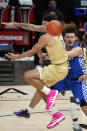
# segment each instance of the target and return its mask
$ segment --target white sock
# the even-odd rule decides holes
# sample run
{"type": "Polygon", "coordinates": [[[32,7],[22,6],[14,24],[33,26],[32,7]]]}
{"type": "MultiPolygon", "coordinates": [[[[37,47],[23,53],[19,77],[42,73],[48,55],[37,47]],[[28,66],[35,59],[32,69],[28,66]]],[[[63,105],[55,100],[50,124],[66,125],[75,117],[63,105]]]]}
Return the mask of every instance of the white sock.
{"type": "Polygon", "coordinates": [[[75,129],[79,129],[79,125],[78,121],[74,121],[73,124],[74,122],[74,127],[75,129]]]}
{"type": "MultiPolygon", "coordinates": [[[[77,118],[78,119],[78,114],[77,107],[76,103],[71,102],[70,105],[70,112],[72,119],[73,120],[77,118]]],[[[74,128],[79,129],[79,124],[78,120],[77,121],[73,121],[74,127],[74,128]]]]}
{"type": "Polygon", "coordinates": [[[54,106],[52,108],[51,107],[52,115],[58,112],[59,112],[57,108],[54,106]]]}
{"type": "Polygon", "coordinates": [[[28,109],[29,113],[32,113],[33,110],[34,109],[29,106],[28,109]]]}
{"type": "Polygon", "coordinates": [[[44,85],[43,89],[41,90],[44,94],[48,95],[50,91],[50,89],[46,86],[44,85]]]}

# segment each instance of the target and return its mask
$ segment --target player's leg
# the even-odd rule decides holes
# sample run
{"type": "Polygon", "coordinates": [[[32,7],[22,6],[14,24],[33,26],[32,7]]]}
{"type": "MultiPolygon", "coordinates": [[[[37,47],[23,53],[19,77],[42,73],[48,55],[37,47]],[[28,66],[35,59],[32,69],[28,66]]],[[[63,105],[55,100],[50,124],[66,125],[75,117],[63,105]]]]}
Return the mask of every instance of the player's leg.
{"type": "MultiPolygon", "coordinates": [[[[43,99],[46,104],[46,95],[43,93],[37,90],[34,95],[33,98],[32,98],[28,108],[24,110],[21,110],[17,112],[14,112],[14,114],[20,117],[24,117],[29,118],[28,116],[31,116],[28,114],[31,114],[36,105],[40,102],[41,99],[43,99]]],[[[55,106],[54,104],[50,111],[53,112],[51,114],[53,115],[54,114],[58,112],[58,111],[55,106]]]]}
{"type": "MultiPolygon", "coordinates": [[[[32,112],[33,108],[40,102],[41,98],[46,102],[46,95],[43,93],[39,91],[36,91],[36,92],[31,101],[29,105],[29,108],[24,110],[20,110],[19,112],[15,112],[14,111],[15,115],[22,117],[29,118],[29,117],[32,112]]],[[[52,128],[56,126],[58,124],[63,120],[66,118],[58,111],[58,109],[54,106],[56,105],[53,105],[50,111],[51,111],[52,118],[51,122],[47,125],[47,128],[52,128]]]]}
{"type": "Polygon", "coordinates": [[[65,78],[68,72],[67,64],[65,62],[64,64],[57,66],[56,64],[55,66],[50,64],[50,65],[44,67],[40,69],[36,69],[29,71],[26,72],[24,76],[25,81],[29,84],[30,84],[38,90],[39,90],[44,93],[47,97],[47,101],[46,108],[48,110],[52,107],[58,94],[58,91],[56,90],[50,90],[47,86],[51,87],[53,85],[58,81],[62,80],[63,78],[64,80],[64,76],[65,78]]]}
{"type": "MultiPolygon", "coordinates": [[[[40,102],[41,98],[45,101],[46,104],[46,95],[43,93],[37,90],[34,95],[29,105],[29,108],[24,110],[20,110],[19,112],[15,112],[14,111],[15,115],[22,117],[29,118],[28,116],[30,116],[30,114],[31,114],[34,107],[40,102]]],[[[50,111],[51,111],[52,119],[52,121],[48,124],[47,128],[51,128],[58,124],[59,122],[65,119],[65,118],[58,110],[55,106],[56,105],[53,105],[50,111]]]]}
{"type": "MultiPolygon", "coordinates": [[[[32,99],[31,100],[31,101],[28,108],[20,110],[21,111],[14,112],[15,115],[21,117],[29,118],[31,113],[32,113],[33,110],[35,106],[39,103],[41,99],[41,95],[40,95],[39,91],[36,91],[32,99]]],[[[44,98],[44,99],[46,103],[46,94],[44,98]]],[[[41,93],[42,95],[42,92],[41,93]]],[[[44,95],[44,94],[43,93],[43,95],[44,95]]]]}
{"type": "Polygon", "coordinates": [[[39,103],[42,98],[43,98],[46,103],[46,95],[43,93],[37,90],[34,95],[29,105],[29,108],[34,109],[32,108],[36,108],[34,107],[39,103]]]}
{"type": "MultiPolygon", "coordinates": [[[[50,111],[52,112],[50,113],[52,117],[52,119],[48,125],[47,126],[48,129],[52,128],[56,126],[65,119],[65,118],[62,113],[61,114],[57,108],[56,109],[55,103],[51,108],[50,111]]],[[[46,95],[43,94],[45,93],[43,93],[39,91],[40,92],[38,92],[44,101],[46,102],[46,95]]],[[[54,87],[51,87],[51,89],[54,89],[54,87]]]]}
{"type": "Polygon", "coordinates": [[[85,80],[82,82],[74,81],[72,85],[70,86],[72,86],[72,90],[75,101],[77,104],[80,104],[82,110],[87,116],[87,94],[86,81],[85,80]]]}
{"type": "MultiPolygon", "coordinates": [[[[53,105],[50,110],[52,112],[50,113],[52,116],[52,120],[51,121],[47,126],[48,129],[55,127],[57,125],[65,119],[65,118],[59,111],[56,107],[57,106],[53,105]]],[[[46,104],[46,95],[43,93],[39,91],[38,92],[38,96],[39,94],[46,104]]],[[[53,89],[53,88],[52,87],[52,89],[53,89]]],[[[31,104],[32,104],[32,103],[31,102],[31,104]]]]}
{"type": "MultiPolygon", "coordinates": [[[[47,126],[47,128],[52,128],[57,125],[65,119],[64,115],[58,111],[54,113],[53,111],[52,117],[52,120],[50,122],[47,126]]],[[[58,82],[54,85],[54,89],[58,90],[58,92],[61,92],[66,90],[65,83],[64,85],[64,80],[62,80],[58,82]]],[[[53,109],[54,108],[55,108],[54,111],[56,108],[54,105],[53,109]]],[[[51,109],[52,109],[52,108],[51,108],[51,109]]]]}
{"type": "Polygon", "coordinates": [[[44,93],[47,97],[47,102],[46,109],[49,110],[53,105],[56,98],[58,94],[58,91],[54,90],[50,90],[50,88],[49,88],[44,84],[43,80],[40,79],[40,74],[38,70],[37,69],[33,69],[35,70],[28,71],[25,73],[24,78],[26,82],[34,87],[38,90],[44,93]]]}
{"type": "MultiPolygon", "coordinates": [[[[31,112],[33,108],[38,104],[41,99],[42,98],[46,103],[46,95],[40,91],[38,90],[37,90],[31,101],[29,105],[29,109],[28,110],[24,110],[17,112],[14,113],[18,116],[21,114],[23,115],[20,115],[27,118],[27,113],[28,115],[31,109],[31,112]]],[[[52,119],[48,125],[47,124],[47,128],[52,128],[57,125],[66,118],[58,111],[58,109],[54,106],[56,105],[53,105],[50,111],[51,111],[52,119]]]]}
{"type": "Polygon", "coordinates": [[[77,106],[75,102],[75,100],[72,94],[71,93],[70,100],[70,109],[71,119],[72,117],[74,127],[73,128],[74,131],[82,131],[82,130],[79,124],[78,119],[78,115],[77,106]]]}

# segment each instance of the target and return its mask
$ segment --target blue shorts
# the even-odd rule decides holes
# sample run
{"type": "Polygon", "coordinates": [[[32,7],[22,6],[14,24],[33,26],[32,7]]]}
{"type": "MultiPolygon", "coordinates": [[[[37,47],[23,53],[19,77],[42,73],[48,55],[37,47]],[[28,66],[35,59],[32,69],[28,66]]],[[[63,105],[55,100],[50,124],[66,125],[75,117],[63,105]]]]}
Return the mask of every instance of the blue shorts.
{"type": "Polygon", "coordinates": [[[87,92],[86,81],[84,80],[83,82],[79,82],[76,80],[71,80],[67,78],[65,78],[65,79],[60,81],[54,85],[54,89],[55,87],[56,91],[57,89],[60,94],[62,91],[67,91],[71,90],[73,94],[75,100],[77,104],[81,104],[81,102],[82,98],[87,104],[87,92]]]}

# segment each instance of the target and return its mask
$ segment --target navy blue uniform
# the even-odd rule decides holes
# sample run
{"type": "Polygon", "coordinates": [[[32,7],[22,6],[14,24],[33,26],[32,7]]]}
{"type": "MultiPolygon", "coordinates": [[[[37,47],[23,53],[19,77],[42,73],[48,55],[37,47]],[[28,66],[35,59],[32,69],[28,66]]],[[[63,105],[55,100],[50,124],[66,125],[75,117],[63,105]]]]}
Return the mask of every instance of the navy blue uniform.
{"type": "MultiPolygon", "coordinates": [[[[82,100],[84,100],[87,104],[87,92],[86,83],[85,79],[83,82],[78,82],[78,78],[82,75],[85,74],[86,67],[85,66],[84,61],[84,57],[75,57],[70,59],[69,60],[69,71],[67,77],[55,84],[54,87],[59,92],[71,90],[75,99],[75,100],[77,104],[81,104],[82,100]]],[[[74,44],[72,48],[71,49],[71,50],[76,47],[80,47],[78,46],[80,45],[74,44]]]]}

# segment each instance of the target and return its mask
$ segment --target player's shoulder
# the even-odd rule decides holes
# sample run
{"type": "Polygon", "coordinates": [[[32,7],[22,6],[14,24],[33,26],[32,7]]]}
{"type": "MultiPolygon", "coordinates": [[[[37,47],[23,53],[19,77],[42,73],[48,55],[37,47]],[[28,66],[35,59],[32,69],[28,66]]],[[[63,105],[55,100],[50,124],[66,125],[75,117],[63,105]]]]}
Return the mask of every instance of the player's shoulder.
{"type": "Polygon", "coordinates": [[[39,43],[44,43],[44,44],[48,42],[48,39],[46,35],[42,35],[42,37],[41,35],[38,41],[38,43],[41,42],[39,43]]]}
{"type": "Polygon", "coordinates": [[[50,38],[49,35],[46,34],[42,35],[39,39],[39,40],[44,42],[45,41],[49,41],[50,38]]]}

